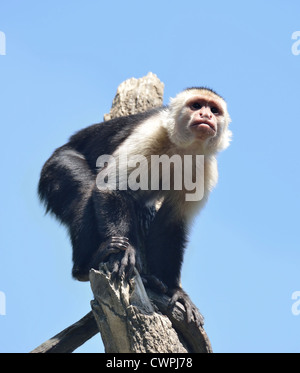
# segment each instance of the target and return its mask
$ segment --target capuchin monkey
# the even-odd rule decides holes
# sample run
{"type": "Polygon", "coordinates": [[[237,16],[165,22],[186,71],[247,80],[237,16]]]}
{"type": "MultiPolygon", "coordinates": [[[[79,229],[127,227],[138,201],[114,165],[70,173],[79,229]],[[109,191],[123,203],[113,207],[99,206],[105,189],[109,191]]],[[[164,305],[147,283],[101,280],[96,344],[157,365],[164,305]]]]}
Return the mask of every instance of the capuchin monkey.
{"type": "MultiPolygon", "coordinates": [[[[217,183],[218,174],[216,157],[217,153],[228,147],[232,133],[228,128],[230,120],[225,100],[210,88],[194,87],[185,90],[172,99],[168,106],[154,109],[144,113],[122,117],[90,126],[74,134],[66,144],[55,150],[42,169],[38,189],[39,196],[46,206],[46,210],[54,214],[68,229],[73,248],[73,277],[81,281],[88,281],[90,268],[98,269],[101,263],[106,262],[114,279],[131,278],[135,266],[139,270],[148,285],[158,291],[167,293],[171,298],[170,305],[174,305],[177,300],[186,307],[188,321],[195,320],[198,324],[202,322],[196,308],[180,286],[180,273],[189,229],[193,217],[204,205],[208,198],[210,192],[217,183]],[[191,166],[184,176],[203,186],[200,199],[194,198],[185,184],[180,189],[174,180],[178,166],[169,167],[170,184],[168,189],[163,187],[163,179],[165,174],[156,163],[156,170],[151,161],[153,155],[175,157],[183,162],[192,156],[191,166]],[[144,242],[146,267],[141,265],[140,236],[140,219],[150,207],[159,202],[160,207],[150,222],[144,242]],[[124,162],[124,153],[128,159],[138,159],[140,172],[134,188],[124,187],[124,183],[134,179],[134,173],[127,173],[136,170],[136,165],[124,162]],[[196,161],[197,156],[202,156],[203,163],[196,161]],[[143,175],[146,181],[141,188],[141,180],[143,175]],[[155,181],[155,186],[149,186],[149,180],[155,181]],[[157,174],[156,181],[151,178],[153,173],[157,174]],[[107,180],[111,181],[104,187],[107,180]]],[[[183,175],[183,170],[179,170],[179,176],[183,175]]]]}

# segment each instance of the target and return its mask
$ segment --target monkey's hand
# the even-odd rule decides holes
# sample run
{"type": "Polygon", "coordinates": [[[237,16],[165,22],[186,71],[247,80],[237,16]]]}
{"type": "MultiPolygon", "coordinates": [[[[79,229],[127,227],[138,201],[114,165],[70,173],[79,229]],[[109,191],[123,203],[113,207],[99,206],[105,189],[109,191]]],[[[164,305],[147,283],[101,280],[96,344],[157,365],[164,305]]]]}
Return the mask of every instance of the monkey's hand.
{"type": "Polygon", "coordinates": [[[184,305],[185,309],[186,309],[187,321],[189,324],[192,320],[193,321],[197,324],[198,327],[203,326],[204,322],[204,318],[203,317],[197,308],[193,303],[189,297],[184,291],[184,290],[180,288],[176,288],[171,291],[169,290],[171,294],[171,299],[169,303],[168,307],[171,308],[174,306],[177,301],[184,305]]]}
{"type": "Polygon", "coordinates": [[[141,267],[140,261],[137,255],[136,250],[129,242],[128,238],[124,237],[111,237],[110,239],[101,245],[101,254],[99,258],[99,262],[108,262],[108,266],[111,272],[111,276],[112,280],[120,279],[124,276],[127,281],[133,274],[133,272],[135,265],[139,271],[141,267]]]}

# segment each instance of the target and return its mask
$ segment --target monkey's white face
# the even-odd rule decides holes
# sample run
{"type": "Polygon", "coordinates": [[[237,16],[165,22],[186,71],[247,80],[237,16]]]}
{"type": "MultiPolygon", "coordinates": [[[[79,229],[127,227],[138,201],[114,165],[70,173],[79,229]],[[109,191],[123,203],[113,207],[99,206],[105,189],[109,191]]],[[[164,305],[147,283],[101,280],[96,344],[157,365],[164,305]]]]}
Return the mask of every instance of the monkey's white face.
{"type": "Polygon", "coordinates": [[[196,96],[186,102],[186,108],[189,114],[190,118],[188,125],[188,127],[195,137],[195,139],[204,140],[214,137],[217,135],[219,120],[220,122],[220,118],[224,116],[223,110],[221,106],[218,101],[199,95],[201,96],[196,96]]]}
{"type": "Polygon", "coordinates": [[[198,146],[203,152],[208,153],[219,151],[225,149],[229,144],[231,132],[228,128],[230,118],[227,109],[226,103],[222,98],[210,91],[203,89],[191,89],[193,90],[184,91],[171,100],[170,107],[172,115],[172,121],[167,123],[166,127],[168,130],[171,141],[178,146],[186,148],[192,145],[198,146]]]}

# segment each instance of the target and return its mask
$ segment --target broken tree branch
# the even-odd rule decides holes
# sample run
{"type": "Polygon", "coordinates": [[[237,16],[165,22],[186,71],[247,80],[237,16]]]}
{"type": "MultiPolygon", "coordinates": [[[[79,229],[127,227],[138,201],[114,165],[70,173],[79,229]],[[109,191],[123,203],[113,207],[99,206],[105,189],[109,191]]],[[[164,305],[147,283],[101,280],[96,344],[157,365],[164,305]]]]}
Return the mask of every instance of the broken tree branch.
{"type": "Polygon", "coordinates": [[[65,329],[61,332],[31,351],[31,353],[69,353],[74,351],[80,346],[99,332],[92,310],[90,312],[78,321],[65,329]]]}

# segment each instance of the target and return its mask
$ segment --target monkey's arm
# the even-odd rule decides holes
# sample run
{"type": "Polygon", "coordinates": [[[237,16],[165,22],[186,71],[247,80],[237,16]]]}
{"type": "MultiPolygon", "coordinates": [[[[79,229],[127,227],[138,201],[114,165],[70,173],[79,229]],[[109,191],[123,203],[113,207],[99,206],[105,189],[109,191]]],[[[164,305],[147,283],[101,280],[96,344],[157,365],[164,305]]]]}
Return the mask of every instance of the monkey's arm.
{"type": "Polygon", "coordinates": [[[99,263],[108,261],[113,277],[120,277],[124,275],[128,278],[132,275],[135,265],[139,271],[141,268],[140,256],[137,250],[138,246],[138,224],[136,211],[137,211],[136,203],[127,192],[110,190],[106,192],[100,191],[95,187],[93,194],[93,199],[98,230],[104,241],[99,247],[92,260],[91,267],[98,268],[99,263]]]}

